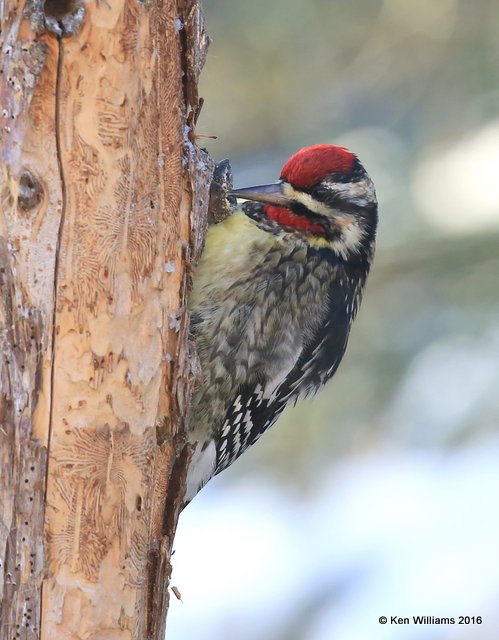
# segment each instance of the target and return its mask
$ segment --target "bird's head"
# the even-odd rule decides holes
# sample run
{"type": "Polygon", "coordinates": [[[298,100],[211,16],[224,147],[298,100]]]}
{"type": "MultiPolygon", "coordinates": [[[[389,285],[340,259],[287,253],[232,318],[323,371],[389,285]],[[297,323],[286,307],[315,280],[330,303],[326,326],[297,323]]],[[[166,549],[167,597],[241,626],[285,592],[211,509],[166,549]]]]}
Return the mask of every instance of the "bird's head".
{"type": "Polygon", "coordinates": [[[259,212],[268,222],[271,230],[288,232],[302,236],[312,245],[329,248],[345,260],[361,256],[369,257],[372,251],[377,223],[377,201],[373,183],[356,156],[345,148],[326,144],[321,144],[301,149],[286,162],[277,183],[234,190],[231,194],[239,198],[260,203],[259,212]]]}

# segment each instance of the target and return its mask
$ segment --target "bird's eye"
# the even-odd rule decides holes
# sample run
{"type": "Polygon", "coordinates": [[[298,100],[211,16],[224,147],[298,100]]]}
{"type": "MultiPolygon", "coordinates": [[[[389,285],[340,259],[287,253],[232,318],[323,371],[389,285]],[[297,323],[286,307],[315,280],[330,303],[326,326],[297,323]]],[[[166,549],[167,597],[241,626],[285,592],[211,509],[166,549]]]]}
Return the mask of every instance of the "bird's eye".
{"type": "Polygon", "coordinates": [[[311,195],[318,200],[326,203],[332,205],[336,202],[341,201],[341,196],[339,192],[334,188],[334,184],[325,184],[323,183],[314,188],[311,192],[311,195]]]}

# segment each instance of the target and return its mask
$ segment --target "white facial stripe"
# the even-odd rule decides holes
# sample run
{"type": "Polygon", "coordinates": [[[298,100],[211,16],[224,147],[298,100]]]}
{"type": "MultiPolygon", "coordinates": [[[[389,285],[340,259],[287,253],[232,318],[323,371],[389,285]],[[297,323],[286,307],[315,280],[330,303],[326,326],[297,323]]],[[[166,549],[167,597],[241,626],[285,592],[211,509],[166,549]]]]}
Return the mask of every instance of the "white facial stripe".
{"type": "Polygon", "coordinates": [[[324,216],[330,216],[332,211],[330,207],[324,203],[314,199],[312,196],[304,192],[294,189],[291,184],[284,182],[283,185],[283,192],[285,196],[298,202],[314,213],[324,216]]]}

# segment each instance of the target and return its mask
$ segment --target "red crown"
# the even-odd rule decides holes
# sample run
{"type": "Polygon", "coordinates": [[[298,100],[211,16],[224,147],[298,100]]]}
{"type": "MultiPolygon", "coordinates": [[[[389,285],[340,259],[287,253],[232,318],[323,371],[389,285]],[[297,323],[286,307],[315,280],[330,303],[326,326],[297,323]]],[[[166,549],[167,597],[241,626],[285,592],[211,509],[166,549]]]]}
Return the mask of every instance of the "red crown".
{"type": "Polygon", "coordinates": [[[348,174],[352,169],[356,156],[346,148],[327,144],[320,144],[303,148],[293,155],[285,164],[281,172],[281,178],[295,186],[300,187],[311,187],[320,182],[329,175],[335,173],[348,174]]]}

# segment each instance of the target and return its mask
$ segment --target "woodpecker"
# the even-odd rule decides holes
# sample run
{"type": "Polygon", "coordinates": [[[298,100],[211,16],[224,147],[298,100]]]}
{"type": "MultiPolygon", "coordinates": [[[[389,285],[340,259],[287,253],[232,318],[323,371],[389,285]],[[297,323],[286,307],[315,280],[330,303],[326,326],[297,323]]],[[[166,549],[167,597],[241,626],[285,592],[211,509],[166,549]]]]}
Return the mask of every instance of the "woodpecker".
{"type": "Polygon", "coordinates": [[[377,201],[373,183],[356,156],[344,147],[319,144],[299,150],[286,162],[277,183],[233,190],[230,195],[245,203],[234,207],[227,218],[209,227],[204,250],[195,276],[190,301],[191,331],[196,340],[201,367],[201,380],[193,398],[189,438],[195,448],[188,471],[185,504],[189,502],[210,478],[228,467],[274,423],[287,405],[317,392],[336,372],[346,348],[351,324],[356,315],[373,257],[377,222],[377,201]]]}

